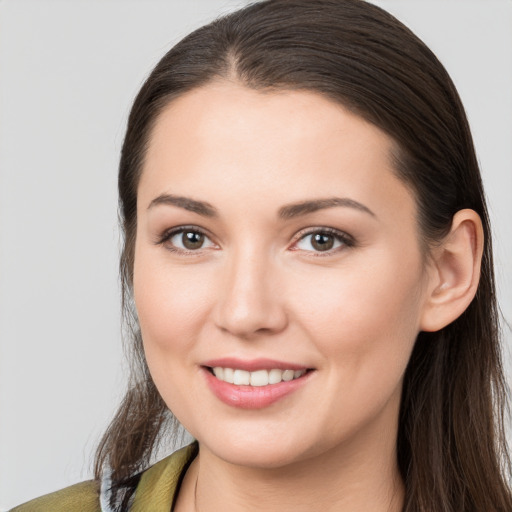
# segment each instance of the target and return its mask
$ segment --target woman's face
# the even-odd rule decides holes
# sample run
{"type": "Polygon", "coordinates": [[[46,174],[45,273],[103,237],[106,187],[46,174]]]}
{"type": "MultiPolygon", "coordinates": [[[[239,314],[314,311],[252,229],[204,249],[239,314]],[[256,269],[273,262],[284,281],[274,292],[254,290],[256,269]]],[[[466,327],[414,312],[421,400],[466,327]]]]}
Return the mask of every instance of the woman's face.
{"type": "Polygon", "coordinates": [[[357,447],[394,446],[402,379],[421,322],[427,289],[413,195],[392,172],[390,139],[382,131],[329,100],[310,92],[257,92],[232,83],[218,82],[189,92],[167,106],[154,127],[138,192],[138,219],[134,271],[134,293],[148,365],[158,389],[169,408],[205,449],[231,463],[262,467],[276,467],[336,450],[346,454],[357,447]]]}

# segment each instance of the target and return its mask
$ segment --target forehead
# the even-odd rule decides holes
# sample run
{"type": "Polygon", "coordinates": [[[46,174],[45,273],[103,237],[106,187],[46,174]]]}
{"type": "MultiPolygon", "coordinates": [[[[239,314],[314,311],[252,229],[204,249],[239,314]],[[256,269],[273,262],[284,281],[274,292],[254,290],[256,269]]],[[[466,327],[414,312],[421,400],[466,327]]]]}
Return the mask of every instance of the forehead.
{"type": "Polygon", "coordinates": [[[189,92],[171,102],[161,113],[152,132],[139,189],[140,199],[146,203],[160,193],[193,194],[203,197],[215,195],[220,201],[247,200],[255,196],[283,202],[299,201],[308,196],[327,197],[336,189],[337,195],[349,196],[356,200],[381,195],[382,202],[400,200],[409,195],[403,184],[395,176],[391,162],[392,139],[381,130],[340,105],[314,92],[302,91],[256,91],[231,82],[216,82],[189,92]]]}

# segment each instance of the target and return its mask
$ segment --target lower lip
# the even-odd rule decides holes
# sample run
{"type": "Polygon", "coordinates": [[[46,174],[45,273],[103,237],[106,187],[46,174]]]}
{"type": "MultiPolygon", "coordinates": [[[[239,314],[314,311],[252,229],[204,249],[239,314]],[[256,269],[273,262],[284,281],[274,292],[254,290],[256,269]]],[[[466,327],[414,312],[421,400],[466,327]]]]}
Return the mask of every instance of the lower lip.
{"type": "Polygon", "coordinates": [[[259,409],[267,407],[281,399],[291,394],[303,386],[309,379],[312,372],[309,371],[299,378],[274,384],[263,386],[236,385],[225,382],[218,379],[206,368],[202,368],[204,374],[208,385],[211,390],[218,399],[230,406],[243,409],[259,409]]]}

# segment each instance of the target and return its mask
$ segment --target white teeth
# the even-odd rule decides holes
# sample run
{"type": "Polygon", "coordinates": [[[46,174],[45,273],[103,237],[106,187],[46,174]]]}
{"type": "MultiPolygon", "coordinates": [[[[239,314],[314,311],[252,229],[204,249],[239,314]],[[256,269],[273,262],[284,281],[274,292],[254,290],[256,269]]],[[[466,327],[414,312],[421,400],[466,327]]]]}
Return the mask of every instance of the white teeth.
{"type": "Polygon", "coordinates": [[[285,370],[284,369],[282,377],[283,381],[289,381],[293,380],[294,376],[294,371],[292,370],[287,370],[289,369],[285,370]]]}
{"type": "Polygon", "coordinates": [[[214,374],[219,380],[237,385],[250,385],[255,387],[259,387],[279,383],[283,381],[290,381],[302,377],[306,372],[306,370],[295,370],[289,369],[283,370],[279,369],[263,370],[259,370],[251,372],[238,369],[216,367],[212,369],[214,374]]]}
{"type": "Polygon", "coordinates": [[[233,383],[234,381],[234,370],[230,368],[224,368],[224,373],[223,380],[228,383],[233,383]]]}
{"type": "Polygon", "coordinates": [[[278,369],[273,369],[269,371],[269,384],[274,384],[278,383],[282,381],[282,370],[278,369]]]}
{"type": "Polygon", "coordinates": [[[250,372],[250,385],[253,386],[264,386],[268,385],[269,381],[269,375],[267,370],[260,370],[258,371],[250,372]]]}
{"type": "Polygon", "coordinates": [[[237,368],[234,372],[233,383],[236,385],[249,385],[250,383],[250,372],[238,369],[237,368]]]}

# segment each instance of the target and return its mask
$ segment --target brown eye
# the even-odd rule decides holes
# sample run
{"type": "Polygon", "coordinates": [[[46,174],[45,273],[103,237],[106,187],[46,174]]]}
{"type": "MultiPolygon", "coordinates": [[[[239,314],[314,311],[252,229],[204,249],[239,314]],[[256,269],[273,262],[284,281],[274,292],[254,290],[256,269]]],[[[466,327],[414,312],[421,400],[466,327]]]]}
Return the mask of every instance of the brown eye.
{"type": "Polygon", "coordinates": [[[293,247],[302,251],[314,253],[329,252],[335,253],[339,249],[346,247],[350,247],[354,245],[353,239],[349,235],[337,230],[332,230],[332,228],[324,228],[303,235],[293,247]]]}
{"type": "Polygon", "coordinates": [[[198,230],[183,228],[174,230],[173,232],[162,239],[160,243],[164,244],[169,250],[186,253],[192,251],[197,251],[201,249],[212,248],[216,245],[211,241],[207,235],[198,230]]]}
{"type": "Polygon", "coordinates": [[[331,249],[334,245],[335,240],[333,235],[326,234],[322,233],[317,233],[312,235],[311,242],[312,247],[319,251],[325,251],[331,249]]]}
{"type": "Polygon", "coordinates": [[[205,236],[201,233],[189,231],[187,232],[183,232],[181,236],[182,236],[182,241],[183,247],[189,250],[192,250],[201,248],[204,242],[205,236]]]}

